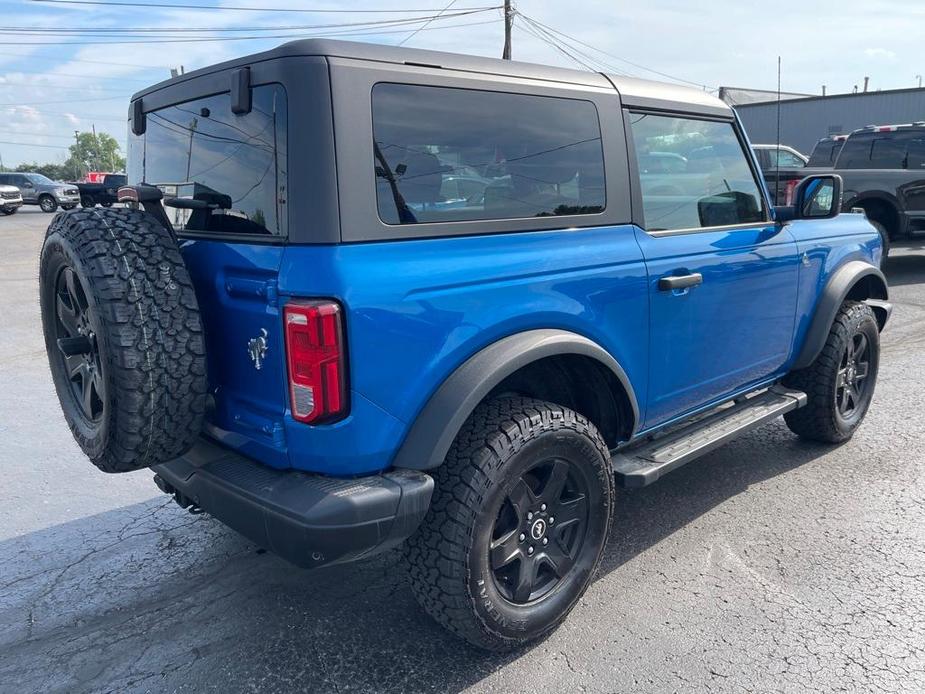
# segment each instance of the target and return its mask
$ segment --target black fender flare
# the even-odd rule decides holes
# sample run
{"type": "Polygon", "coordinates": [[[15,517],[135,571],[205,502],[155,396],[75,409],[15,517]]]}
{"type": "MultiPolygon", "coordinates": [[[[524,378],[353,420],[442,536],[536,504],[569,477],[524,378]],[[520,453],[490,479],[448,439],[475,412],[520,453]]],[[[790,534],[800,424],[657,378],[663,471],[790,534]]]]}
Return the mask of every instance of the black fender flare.
{"type": "Polygon", "coordinates": [[[524,366],[545,357],[570,354],[590,357],[610,369],[625,390],[632,409],[633,429],[639,421],[638,402],[627,375],[618,362],[602,347],[595,342],[581,335],[560,329],[536,329],[508,336],[484,348],[468,359],[447,377],[430,398],[415,420],[393,461],[394,467],[423,470],[435,468],[441,464],[462,425],[479,403],[505,378],[524,366]]]}
{"type": "Polygon", "coordinates": [[[823,348],[840,306],[846,299],[851,291],[860,281],[870,277],[876,289],[871,296],[857,297],[861,300],[868,300],[876,315],[880,329],[884,327],[890,315],[891,307],[886,301],[888,297],[888,286],[884,275],[880,269],[866,262],[856,260],[845,263],[832,273],[817,304],[816,309],[799,354],[792,368],[799,369],[809,367],[823,348]]]}

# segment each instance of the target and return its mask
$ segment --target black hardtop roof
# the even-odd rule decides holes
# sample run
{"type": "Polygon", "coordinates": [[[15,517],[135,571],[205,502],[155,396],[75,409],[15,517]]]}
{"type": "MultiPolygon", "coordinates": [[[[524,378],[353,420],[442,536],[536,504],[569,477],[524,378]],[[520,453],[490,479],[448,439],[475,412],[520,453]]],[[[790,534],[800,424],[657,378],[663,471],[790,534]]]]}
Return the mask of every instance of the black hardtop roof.
{"type": "Polygon", "coordinates": [[[707,93],[694,88],[652,81],[566,68],[453,53],[358,42],[314,38],[291,41],[269,50],[209,66],[155,84],[134,94],[132,101],[158,90],[201,76],[220,71],[285,57],[317,56],[347,58],[388,63],[436,67],[469,72],[548,81],[617,90],[624,97],[637,97],[641,103],[651,100],[667,101],[690,105],[696,110],[719,112],[732,111],[726,103],[707,93]]]}

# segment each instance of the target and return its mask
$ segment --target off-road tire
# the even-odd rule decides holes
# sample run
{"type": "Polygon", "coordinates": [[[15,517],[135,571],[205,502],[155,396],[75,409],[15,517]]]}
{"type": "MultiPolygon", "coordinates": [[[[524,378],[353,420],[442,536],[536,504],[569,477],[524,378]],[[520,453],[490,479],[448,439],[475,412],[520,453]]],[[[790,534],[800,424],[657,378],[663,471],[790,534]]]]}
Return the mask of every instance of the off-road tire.
{"type": "Polygon", "coordinates": [[[95,207],[96,203],[94,199],[88,196],[82,196],[80,202],[80,203],[83,208],[88,209],[95,207]]]}
{"type": "Polygon", "coordinates": [[[880,342],[878,325],[872,309],[866,304],[847,300],[839,309],[823,349],[810,366],[790,373],[784,380],[784,384],[807,394],[809,400],[805,406],[785,414],[785,422],[791,430],[802,438],[827,443],[839,443],[850,439],[865,417],[873,395],[879,367],[880,342]],[[848,343],[860,331],[870,343],[870,353],[866,387],[862,401],[851,416],[847,418],[840,415],[836,401],[839,373],[848,343]]]}
{"type": "Polygon", "coordinates": [[[65,418],[82,451],[104,472],[128,472],[176,458],[191,447],[202,428],[207,389],[204,333],[195,293],[175,240],[168,231],[143,211],[127,209],[92,209],[58,213],[47,230],[40,261],[40,304],[46,344],[53,379],[65,418]],[[83,329],[93,332],[99,385],[97,407],[103,410],[92,420],[73,391],[72,378],[57,340],[62,328],[59,279],[63,273],[80,281],[79,293],[87,303],[83,329]]]}
{"type": "Polygon", "coordinates": [[[406,543],[405,554],[412,590],[422,607],[439,623],[477,647],[493,651],[506,651],[545,636],[561,623],[585,591],[599,563],[609,529],[613,508],[613,480],[608,449],[596,427],[580,414],[562,406],[530,398],[503,397],[480,404],[461,429],[442,466],[435,470],[435,491],[428,514],[416,534],[406,543]],[[547,596],[531,603],[517,605],[504,599],[490,575],[488,550],[498,506],[523,470],[528,470],[532,460],[559,454],[574,460],[583,478],[589,482],[587,529],[578,560],[547,596]]]}
{"type": "Polygon", "coordinates": [[[48,194],[39,195],[38,203],[42,211],[48,213],[54,213],[58,207],[58,203],[52,195],[48,194]]]}

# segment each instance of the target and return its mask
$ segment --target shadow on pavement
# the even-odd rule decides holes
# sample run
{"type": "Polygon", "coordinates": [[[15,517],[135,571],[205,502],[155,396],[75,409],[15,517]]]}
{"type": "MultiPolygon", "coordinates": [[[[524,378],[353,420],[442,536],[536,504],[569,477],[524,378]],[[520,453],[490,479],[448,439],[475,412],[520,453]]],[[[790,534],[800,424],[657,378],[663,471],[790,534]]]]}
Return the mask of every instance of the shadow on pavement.
{"type": "MultiPolygon", "coordinates": [[[[443,631],[420,610],[404,580],[397,551],[361,562],[307,573],[255,547],[209,517],[188,515],[164,497],[0,542],[0,682],[15,683],[17,691],[260,690],[329,691],[351,689],[383,691],[458,691],[475,683],[524,652],[499,656],[478,652],[443,631]]],[[[799,442],[780,424],[758,431],[678,471],[645,490],[618,491],[618,509],[600,573],[609,573],[719,504],[752,485],[819,457],[831,449],[799,442]]]]}
{"type": "Polygon", "coordinates": [[[899,286],[917,284],[921,284],[923,280],[923,273],[925,273],[925,241],[914,244],[906,244],[902,247],[902,251],[918,251],[917,253],[900,255],[895,253],[888,257],[884,269],[890,286],[899,286]]]}

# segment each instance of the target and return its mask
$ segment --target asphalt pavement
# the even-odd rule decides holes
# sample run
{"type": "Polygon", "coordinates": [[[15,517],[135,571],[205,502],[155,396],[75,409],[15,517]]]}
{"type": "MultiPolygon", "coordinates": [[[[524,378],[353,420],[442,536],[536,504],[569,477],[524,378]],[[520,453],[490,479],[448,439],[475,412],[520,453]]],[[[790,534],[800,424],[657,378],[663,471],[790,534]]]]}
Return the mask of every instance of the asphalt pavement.
{"type": "Polygon", "coordinates": [[[42,340],[37,297],[37,257],[50,216],[26,207],[0,223],[0,692],[347,692],[351,691],[602,692],[925,692],[925,298],[925,243],[897,245],[887,267],[896,310],[884,336],[880,381],[868,419],[851,442],[837,447],[801,443],[782,423],[770,424],[640,490],[620,491],[612,535],[599,575],[563,627],[543,642],[504,657],[478,652],[440,629],[414,602],[396,551],[351,565],[306,572],[259,549],[206,515],[192,516],[158,492],[146,471],[111,477],[95,470],[73,442],[54,397],[42,340]]]}

